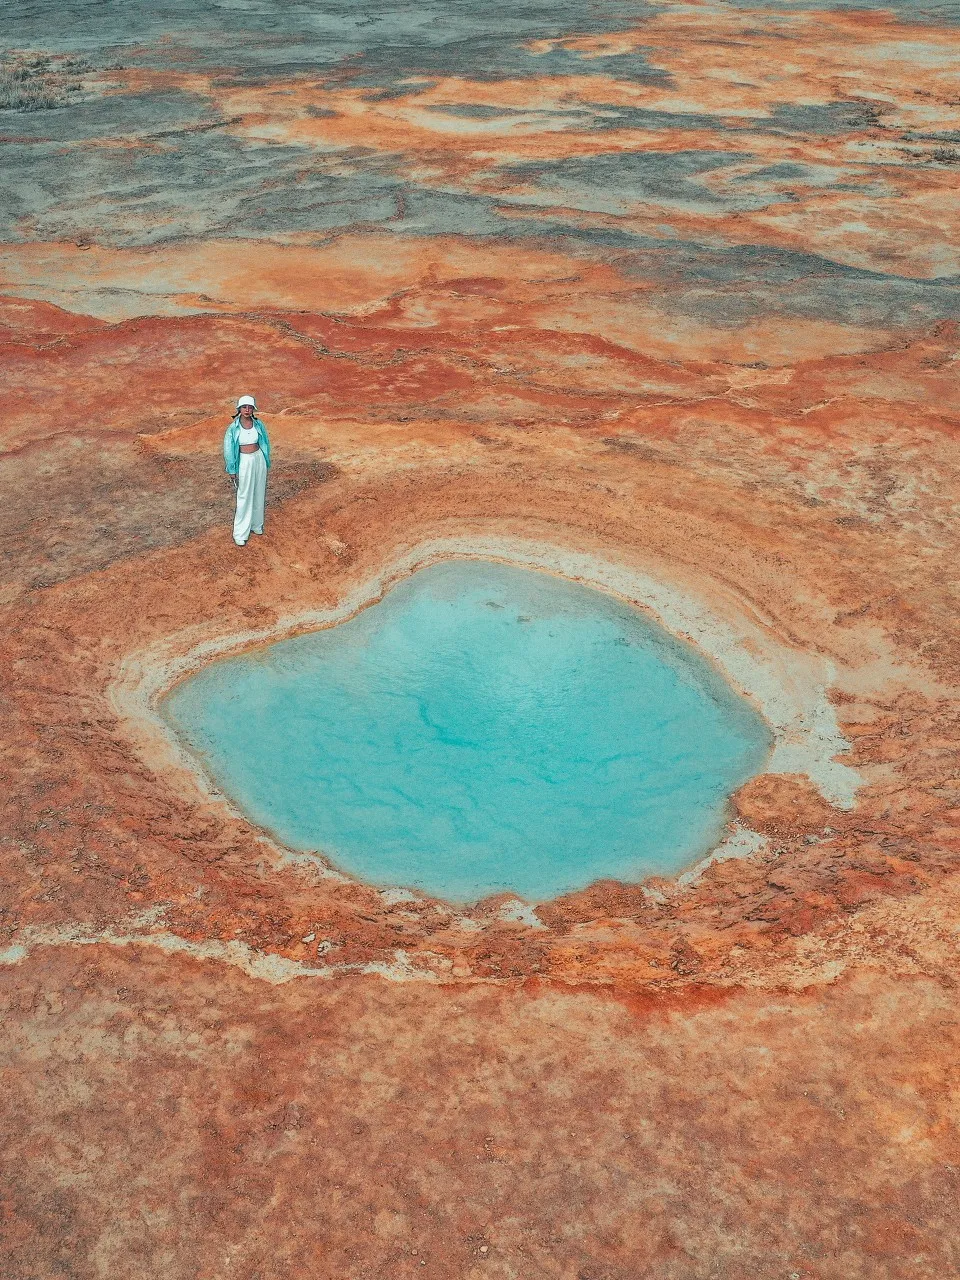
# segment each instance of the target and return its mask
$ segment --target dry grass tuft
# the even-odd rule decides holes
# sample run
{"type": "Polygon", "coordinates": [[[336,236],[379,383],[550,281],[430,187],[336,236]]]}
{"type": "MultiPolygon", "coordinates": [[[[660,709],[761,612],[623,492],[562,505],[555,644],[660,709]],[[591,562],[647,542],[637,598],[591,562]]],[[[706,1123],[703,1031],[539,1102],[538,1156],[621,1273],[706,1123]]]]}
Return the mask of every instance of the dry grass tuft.
{"type": "Polygon", "coordinates": [[[9,55],[0,65],[0,110],[28,112],[61,108],[69,103],[71,94],[78,93],[82,86],[77,74],[89,69],[89,65],[82,59],[23,53],[9,55]]]}

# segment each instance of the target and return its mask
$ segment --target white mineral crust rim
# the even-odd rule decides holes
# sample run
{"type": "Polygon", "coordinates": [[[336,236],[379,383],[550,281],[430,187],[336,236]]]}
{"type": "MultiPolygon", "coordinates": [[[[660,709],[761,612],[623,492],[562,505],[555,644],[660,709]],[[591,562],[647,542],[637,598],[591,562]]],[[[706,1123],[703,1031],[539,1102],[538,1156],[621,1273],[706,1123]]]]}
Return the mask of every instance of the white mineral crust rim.
{"type": "MultiPolygon", "coordinates": [[[[153,768],[178,769],[206,799],[220,801],[237,814],[194,757],[181,745],[158,710],[161,697],[169,688],[213,660],[298,633],[337,626],[378,600],[398,581],[427,566],[450,559],[483,559],[544,571],[612,594],[656,619],[669,633],[696,646],[757,709],[773,732],[773,746],[764,773],[806,776],[829,803],[844,810],[852,807],[862,778],[857,770],[833,758],[849,750],[827,692],[837,675],[831,661],[782,641],[751,605],[724,588],[716,601],[600,555],[583,554],[553,544],[511,536],[466,535],[425,540],[387,562],[376,575],[346,595],[336,607],[285,615],[269,628],[210,637],[208,628],[189,628],[122,659],[106,693],[127,734],[153,768]]],[[[746,855],[756,847],[744,828],[738,827],[737,849],[746,855]]],[[[311,856],[280,851],[298,861],[312,860],[311,856]]]]}

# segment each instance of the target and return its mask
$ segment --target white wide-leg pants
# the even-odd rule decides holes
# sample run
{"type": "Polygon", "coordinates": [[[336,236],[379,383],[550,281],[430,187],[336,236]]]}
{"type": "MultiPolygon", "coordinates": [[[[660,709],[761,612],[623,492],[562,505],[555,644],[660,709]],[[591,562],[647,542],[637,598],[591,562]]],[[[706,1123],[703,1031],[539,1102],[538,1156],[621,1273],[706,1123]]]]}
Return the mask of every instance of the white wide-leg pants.
{"type": "Polygon", "coordinates": [[[233,530],[234,541],[239,545],[245,544],[251,532],[263,533],[264,510],[267,469],[263,453],[259,448],[256,452],[247,454],[241,453],[239,459],[236,512],[233,530]]]}

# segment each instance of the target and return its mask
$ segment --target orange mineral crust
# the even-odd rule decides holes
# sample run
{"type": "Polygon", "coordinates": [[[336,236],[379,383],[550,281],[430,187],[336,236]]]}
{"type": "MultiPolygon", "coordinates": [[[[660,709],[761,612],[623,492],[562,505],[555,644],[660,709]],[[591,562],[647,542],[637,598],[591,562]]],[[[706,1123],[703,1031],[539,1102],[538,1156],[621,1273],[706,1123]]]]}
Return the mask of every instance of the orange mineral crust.
{"type": "Polygon", "coordinates": [[[494,6],[243,6],[92,7],[70,1],[10,15],[0,129],[10,203],[0,217],[0,503],[5,517],[0,579],[0,1007],[3,1011],[2,1280],[407,1280],[937,1280],[960,1273],[956,1220],[960,810],[958,226],[960,28],[944,3],[871,9],[702,3],[494,6]],[[722,843],[679,876],[602,882],[539,904],[505,893],[466,905],[366,884],[345,874],[324,850],[294,853],[214,790],[157,713],[163,691],[208,661],[348,616],[418,567],[451,556],[491,557],[588,582],[627,598],[704,651],[768,719],[775,744],[765,770],[734,794],[722,843]],[[238,394],[255,393],[273,443],[265,535],[237,549],[220,444],[238,394]]]}

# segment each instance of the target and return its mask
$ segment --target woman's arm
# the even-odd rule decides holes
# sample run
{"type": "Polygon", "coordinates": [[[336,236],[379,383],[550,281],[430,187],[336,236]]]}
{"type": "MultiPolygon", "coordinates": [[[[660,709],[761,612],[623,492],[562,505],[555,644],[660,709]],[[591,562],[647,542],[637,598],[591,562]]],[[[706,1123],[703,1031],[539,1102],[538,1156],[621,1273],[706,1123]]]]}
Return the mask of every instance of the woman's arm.
{"type": "Polygon", "coordinates": [[[260,434],[260,446],[263,453],[266,466],[269,468],[271,460],[271,448],[269,438],[265,424],[258,418],[257,422],[260,434]]]}
{"type": "Polygon", "coordinates": [[[225,468],[228,475],[235,476],[238,469],[238,459],[239,451],[236,419],[229,424],[226,430],[223,442],[223,452],[225,468]]]}

